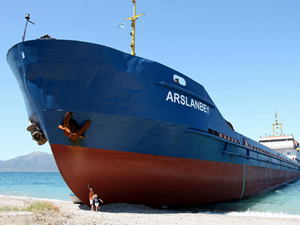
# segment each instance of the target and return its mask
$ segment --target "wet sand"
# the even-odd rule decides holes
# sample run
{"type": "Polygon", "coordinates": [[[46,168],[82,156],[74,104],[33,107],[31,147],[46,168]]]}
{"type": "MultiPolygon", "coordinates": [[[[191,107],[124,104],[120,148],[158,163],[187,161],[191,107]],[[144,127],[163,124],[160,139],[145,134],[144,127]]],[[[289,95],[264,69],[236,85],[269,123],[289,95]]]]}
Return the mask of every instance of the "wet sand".
{"type": "Polygon", "coordinates": [[[238,214],[237,215],[217,214],[193,212],[191,210],[181,209],[155,209],[142,205],[134,205],[121,203],[117,204],[102,205],[99,212],[90,211],[90,208],[85,205],[74,204],[70,202],[44,200],[40,199],[22,198],[6,196],[0,196],[0,224],[94,224],[113,225],[122,224],[126,224],[130,225],[137,224],[192,224],[190,225],[201,224],[211,225],[220,224],[255,225],[259,224],[268,225],[281,225],[300,224],[300,216],[290,217],[292,218],[278,217],[242,216],[238,214]],[[36,201],[51,202],[54,206],[54,210],[38,210],[30,212],[22,210],[36,201]]]}

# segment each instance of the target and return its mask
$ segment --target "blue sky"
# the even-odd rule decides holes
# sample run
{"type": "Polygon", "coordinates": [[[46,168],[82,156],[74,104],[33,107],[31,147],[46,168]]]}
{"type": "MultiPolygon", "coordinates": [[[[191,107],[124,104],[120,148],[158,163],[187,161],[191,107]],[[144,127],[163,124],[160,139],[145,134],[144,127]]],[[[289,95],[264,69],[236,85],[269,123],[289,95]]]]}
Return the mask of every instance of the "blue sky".
{"type": "MultiPolygon", "coordinates": [[[[283,123],[283,133],[293,135],[300,140],[299,104],[300,94],[298,89],[300,69],[300,42],[299,15],[300,0],[253,0],[249,1],[235,0],[192,0],[188,1],[170,0],[137,0],[137,14],[143,13],[147,14],[137,20],[137,55],[159,62],[181,72],[203,85],[225,118],[232,123],[236,131],[256,140],[267,133],[271,135],[275,111],[278,111],[279,121],[283,123]]],[[[34,25],[28,24],[26,40],[35,39],[47,33],[57,39],[71,39],[101,44],[130,53],[130,21],[125,24],[125,49],[123,30],[114,27],[115,23],[132,16],[132,0],[103,1],[105,0],[69,1],[12,0],[0,2],[1,16],[0,31],[0,67],[1,71],[0,94],[1,137],[0,160],[5,160],[36,151],[52,152],[48,144],[41,147],[36,144],[26,130],[28,119],[22,96],[16,81],[6,61],[6,54],[9,48],[21,41],[24,29],[26,13],[30,13],[34,25]]]]}

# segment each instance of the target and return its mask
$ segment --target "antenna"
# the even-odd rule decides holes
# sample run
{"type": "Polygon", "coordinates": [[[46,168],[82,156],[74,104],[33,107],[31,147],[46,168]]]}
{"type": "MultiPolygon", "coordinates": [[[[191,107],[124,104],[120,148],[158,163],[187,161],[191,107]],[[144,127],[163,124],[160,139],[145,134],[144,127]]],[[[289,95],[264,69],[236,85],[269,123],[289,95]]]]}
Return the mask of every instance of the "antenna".
{"type": "Polygon", "coordinates": [[[33,24],[34,25],[36,24],[29,20],[30,18],[30,14],[26,14],[25,18],[26,20],[26,22],[24,32],[22,39],[23,43],[24,41],[27,28],[27,23],[29,22],[33,24]]]}

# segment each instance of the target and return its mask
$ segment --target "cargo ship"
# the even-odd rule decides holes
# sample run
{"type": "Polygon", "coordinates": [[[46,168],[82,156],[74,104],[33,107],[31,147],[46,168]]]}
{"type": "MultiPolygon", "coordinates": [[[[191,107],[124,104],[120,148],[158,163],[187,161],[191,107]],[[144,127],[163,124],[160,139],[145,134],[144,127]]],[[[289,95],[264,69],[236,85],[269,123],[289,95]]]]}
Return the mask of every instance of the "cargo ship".
{"type": "Polygon", "coordinates": [[[59,40],[46,36],[35,40],[23,41],[13,46],[7,53],[7,60],[17,80],[24,98],[30,124],[27,129],[39,145],[49,143],[61,175],[73,193],[85,204],[89,204],[87,184],[91,185],[105,203],[125,203],[142,204],[157,207],[181,205],[194,205],[242,199],[256,195],[266,190],[296,179],[300,176],[299,163],[235,131],[231,123],[225,120],[204,87],[187,76],[162,64],[135,55],[134,46],[135,21],[137,17],[135,13],[135,0],[134,1],[134,14],[129,19],[133,28],[131,48],[131,55],[103,45],[71,40],[59,40]]]}

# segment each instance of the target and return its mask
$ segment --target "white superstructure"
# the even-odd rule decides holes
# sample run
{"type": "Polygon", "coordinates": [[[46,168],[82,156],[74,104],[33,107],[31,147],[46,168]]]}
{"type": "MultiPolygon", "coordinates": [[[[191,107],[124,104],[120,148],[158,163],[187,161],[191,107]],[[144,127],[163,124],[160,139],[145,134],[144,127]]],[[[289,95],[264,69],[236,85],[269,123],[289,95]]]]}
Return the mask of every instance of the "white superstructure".
{"type": "Polygon", "coordinates": [[[282,134],[282,124],[277,122],[277,113],[275,113],[276,123],[272,124],[273,128],[273,136],[260,137],[258,142],[284,155],[288,157],[293,160],[300,162],[299,144],[297,143],[299,142],[294,139],[293,135],[286,135],[282,134]],[[281,131],[279,135],[275,135],[275,131],[276,129],[280,129],[281,131]]]}

